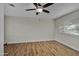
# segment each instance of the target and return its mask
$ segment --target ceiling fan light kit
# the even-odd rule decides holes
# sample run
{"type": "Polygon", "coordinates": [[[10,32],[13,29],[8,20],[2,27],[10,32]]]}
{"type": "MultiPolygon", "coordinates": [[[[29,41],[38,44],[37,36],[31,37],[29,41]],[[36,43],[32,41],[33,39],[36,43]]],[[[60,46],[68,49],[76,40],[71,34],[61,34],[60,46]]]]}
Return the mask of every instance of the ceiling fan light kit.
{"type": "Polygon", "coordinates": [[[39,8],[35,10],[37,11],[36,12],[42,13],[41,12],[44,10],[40,8],[39,8]]]}

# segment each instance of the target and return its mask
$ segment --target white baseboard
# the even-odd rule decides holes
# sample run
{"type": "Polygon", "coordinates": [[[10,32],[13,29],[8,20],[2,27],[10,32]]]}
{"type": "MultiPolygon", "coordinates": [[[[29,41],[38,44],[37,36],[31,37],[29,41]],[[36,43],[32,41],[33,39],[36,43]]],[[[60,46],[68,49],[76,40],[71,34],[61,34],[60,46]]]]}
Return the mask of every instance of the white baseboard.
{"type": "Polygon", "coordinates": [[[79,51],[79,49],[66,43],[58,40],[54,40],[57,41],[73,49],[77,51],[79,51]]]}
{"type": "Polygon", "coordinates": [[[49,41],[54,39],[44,39],[46,40],[42,39],[37,40],[33,39],[35,40],[24,41],[12,42],[5,42],[6,45],[6,43],[9,44],[19,43],[23,43],[32,42],[36,42],[45,41],[49,41]]]}
{"type": "Polygon", "coordinates": [[[44,39],[46,40],[42,39],[43,40],[40,39],[38,40],[36,40],[24,41],[12,42],[7,42],[7,44],[10,44],[21,43],[33,42],[37,42],[44,41],[57,41],[73,49],[79,51],[79,49],[77,49],[77,48],[66,43],[58,40],[50,39],[44,39]]]}

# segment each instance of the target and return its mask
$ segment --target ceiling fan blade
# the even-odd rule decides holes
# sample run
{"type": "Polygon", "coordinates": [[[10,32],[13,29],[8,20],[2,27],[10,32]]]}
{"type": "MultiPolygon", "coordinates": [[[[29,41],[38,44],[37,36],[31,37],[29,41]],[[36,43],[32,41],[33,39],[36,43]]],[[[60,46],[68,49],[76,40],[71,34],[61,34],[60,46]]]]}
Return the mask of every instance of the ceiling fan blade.
{"type": "Polygon", "coordinates": [[[9,4],[10,6],[15,7],[15,5],[13,4],[9,4]]]}
{"type": "Polygon", "coordinates": [[[36,12],[36,16],[37,15],[40,13],[36,12]]]}
{"type": "Polygon", "coordinates": [[[34,4],[36,8],[38,8],[38,4],[36,3],[32,3],[34,4]]]}
{"type": "Polygon", "coordinates": [[[43,4],[43,8],[45,8],[55,3],[48,3],[44,5],[43,4]]]}
{"type": "Polygon", "coordinates": [[[38,4],[39,6],[43,6],[39,3],[38,4]]]}
{"type": "Polygon", "coordinates": [[[26,11],[30,11],[35,10],[37,9],[26,9],[26,11]]]}
{"type": "Polygon", "coordinates": [[[43,12],[50,13],[48,10],[44,9],[43,8],[43,12]]]}

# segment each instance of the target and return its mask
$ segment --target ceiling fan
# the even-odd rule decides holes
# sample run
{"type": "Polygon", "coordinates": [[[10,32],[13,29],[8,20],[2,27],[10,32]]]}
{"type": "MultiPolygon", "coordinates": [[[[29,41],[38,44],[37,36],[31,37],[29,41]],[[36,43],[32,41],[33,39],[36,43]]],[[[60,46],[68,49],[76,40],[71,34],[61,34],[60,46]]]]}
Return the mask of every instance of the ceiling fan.
{"type": "Polygon", "coordinates": [[[44,5],[42,5],[39,3],[33,3],[33,5],[37,8],[31,9],[24,9],[27,11],[31,11],[36,10],[36,15],[37,15],[42,12],[49,13],[51,12],[45,9],[45,8],[50,6],[55,3],[48,3],[44,5]]]}

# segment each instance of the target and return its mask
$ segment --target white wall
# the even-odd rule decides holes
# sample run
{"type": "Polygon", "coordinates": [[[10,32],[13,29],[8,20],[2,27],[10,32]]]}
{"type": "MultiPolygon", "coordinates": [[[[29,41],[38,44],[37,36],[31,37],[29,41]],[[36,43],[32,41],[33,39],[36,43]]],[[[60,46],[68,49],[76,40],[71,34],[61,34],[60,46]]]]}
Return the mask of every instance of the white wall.
{"type": "Polygon", "coordinates": [[[4,51],[3,45],[4,43],[4,13],[2,12],[4,12],[3,8],[3,4],[0,3],[0,56],[3,55],[4,51]]]}
{"type": "Polygon", "coordinates": [[[68,15],[67,15],[56,20],[56,25],[54,21],[55,20],[47,19],[43,19],[41,18],[40,20],[36,18],[22,17],[8,16],[5,17],[5,42],[10,43],[15,43],[26,42],[41,41],[52,40],[56,40],[74,49],[79,51],[79,36],[68,34],[61,32],[59,32],[59,26],[63,26],[63,24],[70,24],[68,23],[72,20],[74,20],[74,21],[75,23],[79,23],[78,20],[79,20],[79,11],[73,13],[68,15]],[[76,19],[77,21],[78,22],[75,22],[76,19]],[[56,29],[56,34],[55,32],[56,29]]]}
{"type": "Polygon", "coordinates": [[[26,42],[30,41],[29,42],[33,41],[31,42],[36,41],[41,41],[52,40],[54,35],[53,31],[54,33],[54,24],[52,20],[50,19],[43,19],[41,18],[40,20],[36,18],[22,17],[8,16],[6,16],[5,19],[5,42],[10,43],[15,43],[26,42]]]}
{"type": "Polygon", "coordinates": [[[67,25],[70,23],[75,24],[79,24],[79,11],[77,11],[75,12],[60,18],[56,20],[56,25],[55,23],[56,27],[56,38],[55,39],[60,42],[74,49],[79,51],[79,36],[74,35],[61,32],[61,30],[63,29],[59,30],[60,25],[62,28],[62,26],[67,25]]]}

